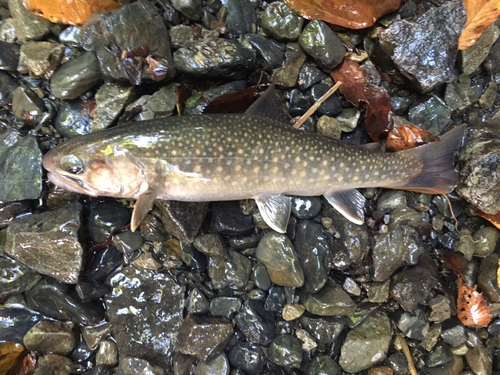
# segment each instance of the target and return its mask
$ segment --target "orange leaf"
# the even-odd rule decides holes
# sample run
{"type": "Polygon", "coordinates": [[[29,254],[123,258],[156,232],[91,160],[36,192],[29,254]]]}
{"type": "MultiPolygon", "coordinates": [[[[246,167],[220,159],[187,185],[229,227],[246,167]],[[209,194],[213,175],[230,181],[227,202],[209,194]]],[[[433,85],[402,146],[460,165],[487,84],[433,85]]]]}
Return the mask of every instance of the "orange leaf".
{"type": "Polygon", "coordinates": [[[402,124],[404,125],[397,126],[388,134],[387,141],[386,145],[388,150],[393,151],[398,151],[412,148],[428,143],[432,142],[439,141],[439,138],[435,136],[426,130],[422,129],[415,125],[411,124],[402,124]]]}
{"type": "Polygon", "coordinates": [[[119,8],[122,4],[117,0],[22,0],[23,6],[36,15],[41,16],[52,22],[74,25],[80,25],[87,21],[92,14],[102,12],[119,8]]]}
{"type": "Polygon", "coordinates": [[[499,212],[495,214],[494,215],[485,213],[481,211],[479,211],[477,212],[478,216],[482,217],[487,220],[491,222],[493,225],[499,229],[500,229],[500,212],[499,212]]]}
{"type": "Polygon", "coordinates": [[[465,279],[462,275],[459,275],[459,291],[457,301],[457,305],[458,311],[457,315],[460,321],[466,326],[476,326],[476,327],[488,324],[491,322],[492,318],[491,312],[482,294],[478,292],[475,288],[466,284],[465,279]]]}
{"type": "Polygon", "coordinates": [[[484,0],[464,0],[464,3],[467,9],[467,24],[459,39],[459,49],[464,50],[472,46],[488,27],[494,22],[495,22],[500,15],[500,0],[492,0],[488,1],[484,0]]]}
{"type": "Polygon", "coordinates": [[[370,0],[285,0],[285,3],[302,16],[307,19],[320,19],[329,23],[353,29],[362,29],[372,26],[379,17],[387,13],[397,10],[400,5],[400,0],[380,0],[376,1],[370,0]]]}
{"type": "Polygon", "coordinates": [[[344,95],[346,99],[354,105],[359,107],[361,102],[365,102],[367,105],[365,117],[365,126],[368,134],[375,142],[379,141],[380,137],[389,133],[393,127],[392,113],[394,112],[389,96],[383,88],[376,86],[370,86],[366,77],[367,72],[356,63],[350,60],[344,60],[341,65],[334,69],[331,73],[332,78],[337,82],[341,80],[342,84],[338,90],[344,95]]]}

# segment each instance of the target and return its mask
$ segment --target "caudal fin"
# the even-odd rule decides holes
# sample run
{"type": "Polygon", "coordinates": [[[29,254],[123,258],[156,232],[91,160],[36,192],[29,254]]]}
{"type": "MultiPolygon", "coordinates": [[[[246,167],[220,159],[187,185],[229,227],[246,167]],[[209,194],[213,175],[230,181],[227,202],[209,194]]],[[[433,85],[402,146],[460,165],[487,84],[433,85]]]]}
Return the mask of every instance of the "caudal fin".
{"type": "Polygon", "coordinates": [[[422,160],[424,165],[420,174],[413,180],[409,183],[397,188],[418,192],[432,194],[445,194],[453,191],[457,183],[457,173],[454,168],[453,161],[453,155],[463,137],[466,126],[465,124],[453,129],[440,137],[440,141],[431,143],[412,149],[401,151],[402,153],[415,154],[419,156],[422,160]]]}

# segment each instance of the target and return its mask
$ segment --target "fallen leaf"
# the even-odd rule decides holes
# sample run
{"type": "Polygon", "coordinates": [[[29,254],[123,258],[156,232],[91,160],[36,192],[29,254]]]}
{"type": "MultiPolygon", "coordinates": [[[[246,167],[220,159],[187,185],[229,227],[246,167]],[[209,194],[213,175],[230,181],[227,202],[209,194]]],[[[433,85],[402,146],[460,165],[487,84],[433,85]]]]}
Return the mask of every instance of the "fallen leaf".
{"type": "Polygon", "coordinates": [[[477,212],[478,216],[479,216],[489,221],[496,227],[499,229],[500,229],[500,212],[499,212],[495,214],[494,215],[485,213],[481,211],[479,211],[477,212]]]}
{"type": "Polygon", "coordinates": [[[466,26],[459,39],[459,50],[465,50],[474,44],[477,40],[490,25],[497,20],[500,15],[500,0],[463,0],[467,10],[467,21],[466,26]]]}
{"type": "Polygon", "coordinates": [[[404,124],[394,127],[388,135],[386,146],[388,151],[397,151],[414,148],[427,143],[438,141],[440,139],[426,130],[412,124],[404,124]]]}
{"type": "Polygon", "coordinates": [[[122,5],[118,0],[22,0],[23,6],[28,10],[35,14],[55,23],[60,23],[74,25],[80,25],[86,22],[92,14],[112,10],[118,8],[122,5]]]}
{"type": "Polygon", "coordinates": [[[392,115],[394,111],[388,94],[383,88],[376,86],[370,86],[366,76],[366,71],[353,61],[348,60],[344,60],[342,64],[331,72],[331,76],[336,82],[341,81],[342,83],[339,90],[347,100],[357,107],[364,101],[367,105],[365,119],[365,123],[366,131],[373,141],[379,142],[380,138],[386,136],[393,128],[393,124],[392,115]]]}
{"type": "Polygon", "coordinates": [[[462,254],[454,251],[452,250],[447,250],[443,252],[442,258],[445,263],[447,267],[454,271],[459,275],[463,275],[465,271],[467,264],[467,262],[462,254]]]}
{"type": "Polygon", "coordinates": [[[0,344],[0,375],[5,375],[16,363],[18,359],[25,349],[22,345],[16,343],[10,342],[7,342],[0,344]]]}
{"type": "Polygon", "coordinates": [[[491,322],[492,318],[491,312],[483,295],[477,291],[474,287],[466,284],[465,277],[462,275],[458,275],[459,285],[459,289],[457,301],[457,310],[458,308],[457,316],[464,326],[476,326],[476,327],[489,324],[491,322]]]}
{"type": "Polygon", "coordinates": [[[149,56],[145,58],[149,66],[147,70],[151,75],[154,81],[160,81],[164,79],[167,75],[168,68],[168,64],[167,63],[162,61],[162,59],[154,59],[153,57],[149,56]]]}
{"type": "Polygon", "coordinates": [[[285,0],[285,3],[291,7],[296,12],[306,19],[320,19],[329,23],[353,29],[362,29],[372,26],[378,18],[387,13],[397,10],[400,5],[400,0],[381,0],[377,1],[369,0],[285,0]]]}
{"type": "Polygon", "coordinates": [[[259,86],[251,86],[232,93],[224,94],[221,95],[216,98],[205,107],[204,113],[243,113],[249,108],[251,104],[257,100],[259,96],[257,92],[259,86]]]}

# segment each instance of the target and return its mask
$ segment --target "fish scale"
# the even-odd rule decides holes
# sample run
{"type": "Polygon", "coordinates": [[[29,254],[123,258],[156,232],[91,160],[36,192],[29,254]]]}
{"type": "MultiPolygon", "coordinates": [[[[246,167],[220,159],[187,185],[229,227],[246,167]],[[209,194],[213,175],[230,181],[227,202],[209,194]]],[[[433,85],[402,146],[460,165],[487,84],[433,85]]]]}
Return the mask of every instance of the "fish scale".
{"type": "MultiPolygon", "coordinates": [[[[52,182],[66,189],[95,196],[101,195],[138,199],[133,216],[133,229],[137,226],[153,204],[154,199],[168,199],[184,201],[209,201],[254,198],[264,219],[273,229],[284,232],[290,213],[290,195],[312,196],[322,195],[347,218],[359,224],[363,222],[364,197],[354,189],[368,187],[399,188],[428,193],[446,193],[452,190],[456,182],[456,173],[453,167],[453,153],[461,139],[465,128],[459,127],[444,135],[441,142],[395,153],[386,153],[351,144],[314,133],[301,131],[269,117],[260,117],[253,111],[249,114],[230,114],[172,117],[128,124],[100,132],[74,138],[56,147],[45,156],[43,163],[52,182]]],[[[258,102],[269,96],[268,90],[258,102]]]]}

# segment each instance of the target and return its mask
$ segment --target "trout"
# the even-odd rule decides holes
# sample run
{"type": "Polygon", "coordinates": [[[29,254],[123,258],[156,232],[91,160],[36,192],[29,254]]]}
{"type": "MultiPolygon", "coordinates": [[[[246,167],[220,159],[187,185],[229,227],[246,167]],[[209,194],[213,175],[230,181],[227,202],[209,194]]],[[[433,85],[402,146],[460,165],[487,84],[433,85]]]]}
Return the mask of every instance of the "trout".
{"type": "Polygon", "coordinates": [[[243,114],[229,114],[171,117],[131,123],[71,139],[50,150],[42,161],[52,183],[67,190],[92,196],[105,196],[136,199],[130,229],[135,230],[152,207],[155,199],[186,201],[208,201],[254,199],[265,222],[273,229],[281,233],[285,232],[291,209],[291,196],[322,196],[343,215],[356,224],[363,224],[365,199],[357,188],[381,187],[436,194],[450,193],[456,185],[457,176],[453,163],[453,154],[462,138],[466,126],[460,126],[441,136],[441,141],[394,153],[386,153],[312,133],[297,130],[283,122],[283,115],[272,86],[243,114]]]}

